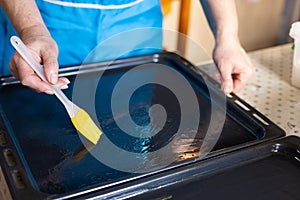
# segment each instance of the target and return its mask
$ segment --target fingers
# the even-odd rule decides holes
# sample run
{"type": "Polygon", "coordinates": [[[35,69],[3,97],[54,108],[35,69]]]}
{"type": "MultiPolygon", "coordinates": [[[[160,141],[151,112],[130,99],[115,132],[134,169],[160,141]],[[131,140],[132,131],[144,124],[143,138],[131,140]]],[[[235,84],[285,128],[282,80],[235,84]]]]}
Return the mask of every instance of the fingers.
{"type": "MultiPolygon", "coordinates": [[[[52,88],[51,84],[48,83],[41,80],[27,63],[23,59],[18,53],[15,53],[9,65],[11,71],[13,76],[17,79],[24,85],[33,89],[38,92],[43,92],[51,95],[54,94],[53,88],[52,88]]],[[[61,89],[67,89],[70,82],[67,78],[63,77],[60,77],[56,82],[56,87],[60,88],[61,89]]]]}
{"type": "Polygon", "coordinates": [[[245,67],[243,66],[242,70],[238,73],[232,75],[233,79],[233,92],[238,92],[249,80],[252,76],[255,71],[255,67],[251,64],[247,67],[245,67]]]}
{"type": "Polygon", "coordinates": [[[222,83],[222,88],[225,94],[228,94],[232,92],[233,90],[234,85],[233,81],[232,72],[232,65],[229,63],[222,63],[219,67],[221,74],[223,82],[222,83]]]}
{"type": "Polygon", "coordinates": [[[64,77],[60,77],[57,82],[55,86],[60,89],[67,89],[68,88],[68,84],[71,82],[66,78],[64,77]]]}
{"type": "Polygon", "coordinates": [[[58,55],[57,54],[57,50],[53,48],[50,48],[46,49],[42,49],[41,52],[41,57],[43,58],[44,72],[46,79],[52,84],[56,84],[58,80],[58,63],[57,59],[58,55]]]}
{"type": "Polygon", "coordinates": [[[220,69],[223,80],[222,87],[225,94],[228,94],[232,92],[236,93],[237,92],[246,85],[246,84],[254,72],[253,68],[251,68],[243,66],[230,65],[226,67],[224,67],[220,69]]]}
{"type": "Polygon", "coordinates": [[[30,37],[24,37],[26,38],[24,42],[36,60],[44,66],[44,73],[47,80],[46,82],[41,80],[23,58],[17,53],[14,54],[10,62],[9,66],[13,76],[17,78],[22,84],[31,88],[39,92],[44,92],[48,94],[52,94],[54,93],[53,89],[53,85],[61,89],[67,89],[70,82],[67,78],[62,77],[58,78],[58,60],[57,62],[58,54],[58,48],[54,40],[50,37],[41,35],[42,36],[30,37]]]}
{"type": "Polygon", "coordinates": [[[233,79],[233,92],[237,92],[246,84],[248,79],[247,76],[246,76],[243,74],[234,74],[232,75],[233,79]]]}
{"type": "Polygon", "coordinates": [[[219,67],[221,75],[223,80],[222,84],[222,88],[225,94],[228,94],[232,92],[238,92],[248,81],[254,72],[254,67],[252,67],[252,65],[247,66],[247,65],[238,64],[234,63],[225,63],[219,67]]]}
{"type": "Polygon", "coordinates": [[[9,65],[13,75],[16,78],[24,85],[29,87],[37,91],[38,92],[44,92],[48,94],[53,94],[53,92],[51,86],[47,83],[46,83],[39,78],[27,63],[23,60],[19,54],[15,53],[9,65]]]}
{"type": "Polygon", "coordinates": [[[231,92],[236,92],[242,88],[247,82],[253,74],[255,70],[255,68],[246,53],[242,48],[239,43],[232,44],[228,45],[228,43],[222,43],[222,42],[215,46],[214,53],[214,60],[218,67],[220,71],[223,81],[222,86],[224,93],[228,94],[231,92]]]}

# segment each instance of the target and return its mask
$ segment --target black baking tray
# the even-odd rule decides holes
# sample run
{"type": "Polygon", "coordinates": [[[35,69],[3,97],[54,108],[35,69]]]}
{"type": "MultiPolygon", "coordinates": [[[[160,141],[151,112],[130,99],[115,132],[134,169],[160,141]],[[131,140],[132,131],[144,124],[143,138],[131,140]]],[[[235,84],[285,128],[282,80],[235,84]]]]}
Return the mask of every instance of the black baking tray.
{"type": "Polygon", "coordinates": [[[262,200],[276,199],[295,200],[300,199],[299,195],[300,175],[300,138],[296,136],[289,136],[267,142],[262,144],[236,151],[183,167],[172,170],[155,176],[150,179],[148,178],[138,183],[131,184],[140,186],[134,189],[129,187],[120,191],[116,190],[112,192],[104,194],[94,194],[94,196],[111,198],[115,197],[119,198],[129,196],[133,199],[206,199],[212,200],[217,199],[236,199],[251,200],[255,199],[262,200]]]}
{"type": "MultiPolygon", "coordinates": [[[[160,104],[166,108],[167,116],[167,122],[161,132],[154,136],[145,139],[133,138],[121,131],[114,121],[110,107],[112,92],[116,84],[127,71],[141,65],[150,64],[148,68],[137,72],[138,76],[157,75],[161,74],[159,70],[151,68],[151,64],[162,64],[175,70],[184,76],[188,81],[196,94],[201,113],[196,138],[190,138],[188,133],[182,133],[184,137],[177,143],[179,151],[169,153],[177,158],[167,166],[160,168],[159,161],[167,157],[156,158],[156,165],[146,173],[124,172],[105,165],[93,157],[82,144],[82,139],[74,128],[64,108],[54,96],[39,94],[23,86],[11,77],[2,77],[0,90],[1,136],[3,141],[0,146],[1,152],[1,166],[14,199],[55,199],[82,198],[95,192],[103,193],[136,180],[142,180],[180,166],[189,166],[193,163],[274,139],[285,135],[284,131],[244,101],[233,94],[226,99],[225,106],[221,104],[223,94],[218,88],[218,84],[203,72],[179,55],[172,53],[161,53],[159,54],[149,55],[106,62],[87,64],[83,66],[77,66],[61,69],[60,74],[68,77],[71,81],[70,88],[64,92],[71,98],[76,75],[81,74],[80,78],[75,81],[92,82],[98,78],[96,72],[105,71],[99,82],[94,98],[96,99],[96,115],[94,119],[98,120],[106,137],[117,146],[129,152],[137,152],[143,155],[161,148],[172,141],[180,120],[180,112],[176,96],[167,89],[156,84],[148,84],[138,89],[133,95],[130,102],[130,115],[137,124],[142,125],[150,121],[147,109],[154,104],[160,104]],[[199,156],[199,150],[208,129],[212,105],[216,106],[219,113],[227,115],[220,137],[210,153],[204,156],[199,156]],[[181,151],[180,147],[190,146],[189,150],[181,151]]],[[[74,102],[85,109],[89,108],[80,102],[74,102]]],[[[102,145],[102,138],[98,145],[102,145]]],[[[193,112],[189,115],[193,118],[193,112]]],[[[84,90],[92,89],[88,87],[84,90]]]]}

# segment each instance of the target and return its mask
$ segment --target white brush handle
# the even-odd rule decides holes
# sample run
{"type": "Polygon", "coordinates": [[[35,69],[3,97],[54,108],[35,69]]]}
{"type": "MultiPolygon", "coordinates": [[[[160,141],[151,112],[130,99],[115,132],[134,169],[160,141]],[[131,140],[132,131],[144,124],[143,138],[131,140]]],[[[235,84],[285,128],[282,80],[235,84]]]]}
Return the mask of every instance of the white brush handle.
{"type": "MultiPolygon", "coordinates": [[[[16,50],[22,57],[31,67],[42,80],[48,83],[49,83],[44,75],[44,67],[38,63],[24,44],[21,40],[21,39],[16,36],[12,36],[10,40],[12,45],[16,50]]],[[[60,89],[53,85],[51,85],[53,89],[54,93],[58,99],[62,102],[71,118],[78,112],[79,108],[73,102],[69,100],[66,96],[60,89]]]]}

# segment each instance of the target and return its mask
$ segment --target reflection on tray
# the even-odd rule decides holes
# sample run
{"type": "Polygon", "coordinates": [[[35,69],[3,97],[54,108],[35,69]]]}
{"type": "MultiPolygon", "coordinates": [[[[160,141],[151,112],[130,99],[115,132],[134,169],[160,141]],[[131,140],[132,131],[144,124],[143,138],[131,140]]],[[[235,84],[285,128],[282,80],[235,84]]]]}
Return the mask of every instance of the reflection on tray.
{"type": "MultiPolygon", "coordinates": [[[[78,135],[62,106],[54,97],[37,93],[17,84],[1,88],[2,95],[0,101],[6,121],[5,122],[10,131],[10,135],[15,139],[17,148],[30,175],[38,190],[48,194],[54,194],[70,192],[80,189],[104,185],[140,175],[142,171],[147,172],[183,162],[192,162],[201,155],[200,150],[205,139],[217,141],[213,151],[252,141],[258,139],[255,133],[227,114],[220,138],[214,138],[215,133],[207,133],[211,117],[211,103],[207,97],[207,90],[198,86],[196,81],[186,76],[193,88],[199,104],[199,108],[190,108],[196,112],[200,111],[200,120],[197,129],[185,130],[177,135],[178,127],[181,119],[180,106],[173,93],[166,88],[157,84],[149,84],[139,88],[132,96],[129,103],[129,115],[122,113],[113,116],[110,105],[113,88],[124,73],[124,69],[113,69],[104,74],[98,84],[96,96],[96,116],[104,133],[98,145],[94,147],[87,145],[85,140],[78,135]],[[145,126],[156,119],[155,114],[149,113],[149,108],[157,104],[162,105],[166,111],[166,121],[162,129],[152,136],[151,132],[157,131],[155,126],[140,131],[141,137],[135,137],[127,134],[119,128],[115,121],[126,118],[130,118],[141,127],[145,126]],[[127,170],[123,171],[117,167],[123,167],[127,170]],[[104,159],[109,159],[108,164],[104,159]],[[168,147],[161,151],[164,147],[168,147]]],[[[148,69],[148,72],[140,71],[138,76],[148,76],[149,72],[154,75],[161,73],[155,69],[148,69]]],[[[70,88],[65,92],[71,98],[72,86],[75,77],[70,77],[72,82],[70,88]]],[[[93,82],[93,76],[86,76],[82,82],[93,82]]],[[[223,109],[217,109],[221,116],[225,114],[223,109]]],[[[195,115],[192,110],[188,115],[192,119],[195,115]]],[[[84,105],[79,105],[86,109],[84,105]]]]}

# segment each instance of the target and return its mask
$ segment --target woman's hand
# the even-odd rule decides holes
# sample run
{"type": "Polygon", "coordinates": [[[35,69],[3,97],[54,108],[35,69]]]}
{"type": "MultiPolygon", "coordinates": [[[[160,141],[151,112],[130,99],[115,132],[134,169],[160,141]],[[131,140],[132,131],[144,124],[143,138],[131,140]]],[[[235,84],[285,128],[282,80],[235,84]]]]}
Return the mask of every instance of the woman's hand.
{"type": "Polygon", "coordinates": [[[227,94],[231,92],[236,92],[243,87],[255,71],[255,67],[254,67],[245,51],[241,46],[237,39],[230,40],[232,39],[225,39],[227,40],[218,41],[214,49],[213,56],[214,60],[218,67],[220,71],[222,78],[222,87],[225,93],[227,94]]]}
{"type": "Polygon", "coordinates": [[[13,56],[10,62],[9,66],[13,76],[19,80],[22,84],[31,88],[39,92],[44,92],[48,94],[53,94],[53,90],[51,84],[56,86],[61,89],[65,89],[68,88],[69,81],[67,78],[63,77],[58,78],[58,64],[57,60],[58,56],[58,48],[56,42],[52,38],[47,30],[42,27],[37,26],[33,26],[25,29],[20,33],[20,37],[29,50],[38,62],[44,66],[44,72],[45,76],[49,83],[47,83],[40,79],[32,69],[22,57],[16,52],[13,56]]]}

